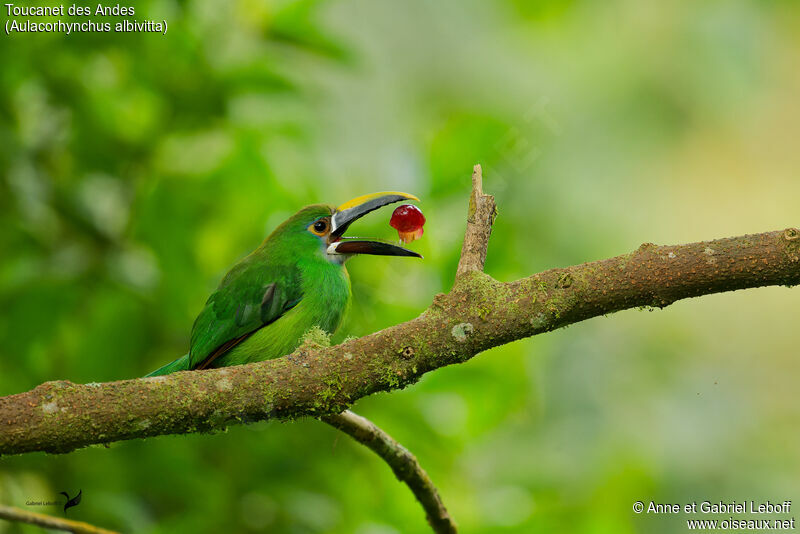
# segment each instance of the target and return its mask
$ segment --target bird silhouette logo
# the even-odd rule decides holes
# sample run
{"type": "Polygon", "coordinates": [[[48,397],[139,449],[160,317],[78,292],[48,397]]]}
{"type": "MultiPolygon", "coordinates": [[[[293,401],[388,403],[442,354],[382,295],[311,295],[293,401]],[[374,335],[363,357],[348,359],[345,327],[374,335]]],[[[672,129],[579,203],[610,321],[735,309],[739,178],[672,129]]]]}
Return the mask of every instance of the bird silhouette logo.
{"type": "Polygon", "coordinates": [[[82,490],[79,490],[75,497],[70,498],[67,492],[59,492],[67,498],[67,501],[64,506],[64,512],[66,515],[67,509],[76,506],[81,502],[82,490]]]}

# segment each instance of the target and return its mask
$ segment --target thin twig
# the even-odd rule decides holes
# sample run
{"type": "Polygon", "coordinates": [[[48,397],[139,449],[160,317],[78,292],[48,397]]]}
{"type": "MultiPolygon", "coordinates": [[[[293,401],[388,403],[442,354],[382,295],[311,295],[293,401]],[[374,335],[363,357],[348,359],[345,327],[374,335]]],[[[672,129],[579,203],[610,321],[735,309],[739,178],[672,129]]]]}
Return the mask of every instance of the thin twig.
{"type": "Polygon", "coordinates": [[[389,465],[397,478],[408,486],[425,511],[428,522],[436,534],[455,534],[457,530],[455,523],[445,507],[435,486],[414,455],[371,421],[348,410],[339,414],[320,417],[323,421],[347,434],[373,451],[389,465]]]}
{"type": "Polygon", "coordinates": [[[43,527],[41,528],[52,529],[80,534],[119,534],[115,531],[107,530],[84,522],[71,520],[27,511],[11,506],[0,505],[0,519],[4,519],[8,521],[25,523],[43,527]]]}

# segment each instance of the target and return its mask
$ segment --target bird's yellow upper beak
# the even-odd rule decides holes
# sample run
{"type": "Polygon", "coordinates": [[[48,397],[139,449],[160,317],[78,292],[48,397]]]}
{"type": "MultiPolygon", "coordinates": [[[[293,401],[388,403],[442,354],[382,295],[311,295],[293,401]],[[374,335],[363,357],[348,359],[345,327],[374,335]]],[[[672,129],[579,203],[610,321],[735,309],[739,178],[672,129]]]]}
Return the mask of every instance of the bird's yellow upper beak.
{"type": "Polygon", "coordinates": [[[335,209],[338,213],[367,203],[375,200],[386,199],[386,201],[382,203],[378,207],[401,200],[410,200],[419,201],[419,198],[410,194],[402,192],[379,192],[360,196],[353,199],[342,204],[335,209]]]}
{"type": "Polygon", "coordinates": [[[420,201],[417,197],[408,193],[398,192],[378,192],[357,197],[337,207],[331,219],[331,234],[335,236],[341,236],[346,229],[350,224],[368,213],[386,205],[404,200],[409,200],[420,201]]]}

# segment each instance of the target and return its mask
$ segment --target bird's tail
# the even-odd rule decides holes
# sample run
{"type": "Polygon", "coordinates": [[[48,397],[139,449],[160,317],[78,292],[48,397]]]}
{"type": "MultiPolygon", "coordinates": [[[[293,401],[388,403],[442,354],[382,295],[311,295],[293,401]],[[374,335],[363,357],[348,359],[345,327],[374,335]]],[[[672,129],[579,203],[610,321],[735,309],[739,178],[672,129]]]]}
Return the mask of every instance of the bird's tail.
{"type": "Polygon", "coordinates": [[[147,377],[158,376],[169,374],[178,371],[189,370],[190,361],[189,360],[189,353],[176,360],[163,366],[145,376],[147,377]]]}

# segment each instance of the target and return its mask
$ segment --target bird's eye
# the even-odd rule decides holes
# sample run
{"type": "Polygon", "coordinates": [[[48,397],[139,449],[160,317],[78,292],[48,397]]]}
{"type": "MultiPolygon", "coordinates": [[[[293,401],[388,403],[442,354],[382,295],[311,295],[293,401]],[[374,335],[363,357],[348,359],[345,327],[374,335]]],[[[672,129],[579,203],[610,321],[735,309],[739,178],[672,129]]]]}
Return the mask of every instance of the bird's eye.
{"type": "Polygon", "coordinates": [[[328,231],[329,227],[329,222],[325,219],[320,219],[311,225],[309,229],[315,234],[319,236],[323,236],[328,231]]]}

